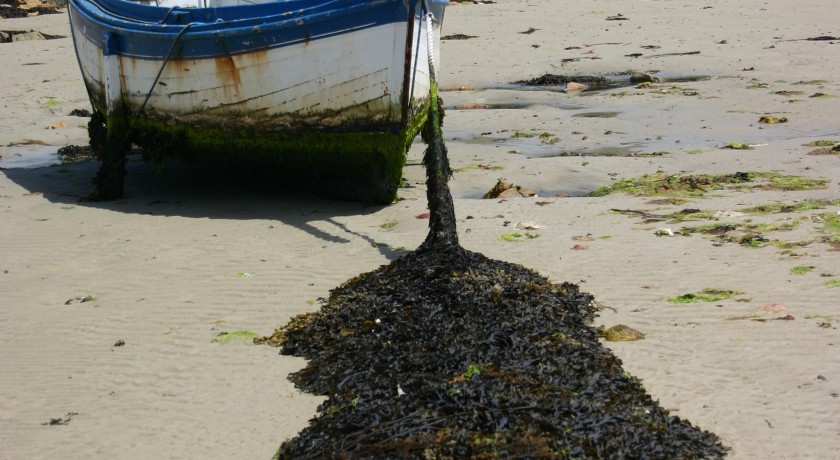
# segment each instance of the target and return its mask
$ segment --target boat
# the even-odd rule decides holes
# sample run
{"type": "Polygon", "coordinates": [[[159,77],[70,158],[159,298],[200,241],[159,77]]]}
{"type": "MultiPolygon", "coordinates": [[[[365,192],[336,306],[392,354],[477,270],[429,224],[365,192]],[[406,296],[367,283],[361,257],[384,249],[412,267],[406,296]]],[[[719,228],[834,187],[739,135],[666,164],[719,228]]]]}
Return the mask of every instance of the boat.
{"type": "Polygon", "coordinates": [[[439,34],[447,0],[199,0],[196,5],[172,5],[119,0],[68,0],[69,18],[77,60],[94,111],[89,126],[91,145],[101,163],[94,182],[96,199],[122,198],[127,153],[138,145],[146,161],[176,158],[267,175],[273,180],[299,179],[332,196],[375,203],[392,203],[401,182],[406,153],[427,117],[432,81],[429,70],[439,67],[439,34]]]}

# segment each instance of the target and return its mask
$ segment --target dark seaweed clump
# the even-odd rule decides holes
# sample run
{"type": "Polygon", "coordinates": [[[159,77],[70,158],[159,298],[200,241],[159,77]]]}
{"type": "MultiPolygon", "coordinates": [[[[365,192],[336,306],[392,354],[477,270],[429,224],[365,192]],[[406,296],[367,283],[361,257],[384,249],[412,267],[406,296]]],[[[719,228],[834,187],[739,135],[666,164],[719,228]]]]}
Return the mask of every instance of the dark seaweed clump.
{"type": "Polygon", "coordinates": [[[91,146],[68,145],[60,148],[57,152],[57,154],[62,164],[65,164],[88,160],[95,159],[96,155],[91,146]]]}
{"type": "Polygon", "coordinates": [[[571,82],[579,83],[593,87],[599,87],[608,85],[608,81],[605,77],[599,76],[588,76],[584,75],[578,76],[572,76],[552,74],[546,74],[529,80],[521,80],[513,82],[513,84],[529,86],[564,86],[571,82]]]}
{"type": "Polygon", "coordinates": [[[333,291],[320,311],[297,318],[284,328],[283,353],[307,358],[308,366],[290,377],[302,390],[329,397],[305,431],[282,445],[278,458],[721,458],[726,452],[716,435],[696,428],[660,407],[645,391],[638,380],[623,371],[620,360],[599,343],[597,330],[590,325],[596,313],[592,297],[571,284],[557,285],[523,266],[490,259],[456,246],[424,247],[376,271],[354,278],[333,291]]]}
{"type": "Polygon", "coordinates": [[[465,250],[458,244],[454,209],[447,181],[452,175],[440,127],[443,115],[433,89],[429,117],[422,136],[428,145],[424,160],[427,171],[427,197],[431,214],[429,235],[419,249],[373,272],[356,277],[335,289],[318,312],[297,317],[271,337],[258,340],[282,344],[282,353],[307,358],[309,365],[289,378],[302,390],[329,397],[306,429],[282,445],[276,458],[450,459],[455,458],[650,458],[667,459],[720,458],[727,452],[717,437],[669,414],[647,395],[639,381],[623,371],[620,360],[598,342],[598,331],[590,325],[596,314],[593,298],[570,283],[554,284],[532,270],[465,250]]]}

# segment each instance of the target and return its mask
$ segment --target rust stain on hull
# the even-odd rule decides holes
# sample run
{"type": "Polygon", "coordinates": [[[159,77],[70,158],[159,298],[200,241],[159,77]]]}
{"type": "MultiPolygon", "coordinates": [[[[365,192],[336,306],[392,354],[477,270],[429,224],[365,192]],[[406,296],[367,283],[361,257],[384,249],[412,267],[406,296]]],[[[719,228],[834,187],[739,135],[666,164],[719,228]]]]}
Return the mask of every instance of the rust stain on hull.
{"type": "Polygon", "coordinates": [[[241,91],[241,77],[233,57],[229,56],[214,59],[219,79],[223,84],[223,89],[226,95],[233,99],[238,98],[241,91]]]}

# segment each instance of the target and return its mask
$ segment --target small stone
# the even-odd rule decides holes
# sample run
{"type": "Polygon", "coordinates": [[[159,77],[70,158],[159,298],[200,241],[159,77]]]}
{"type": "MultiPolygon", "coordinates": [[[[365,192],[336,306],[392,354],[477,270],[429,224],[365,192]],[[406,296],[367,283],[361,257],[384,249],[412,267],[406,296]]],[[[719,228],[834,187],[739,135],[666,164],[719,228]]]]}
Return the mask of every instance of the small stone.
{"type": "Polygon", "coordinates": [[[659,78],[643,72],[635,71],[630,72],[630,82],[633,84],[649,83],[658,82],[659,78]]]}
{"type": "Polygon", "coordinates": [[[759,122],[759,123],[766,124],[770,124],[787,123],[788,119],[785,117],[780,117],[766,116],[767,115],[760,117],[759,122]]]}
{"type": "Polygon", "coordinates": [[[45,36],[39,32],[35,31],[28,32],[20,33],[12,36],[12,42],[17,42],[35,40],[46,40],[45,36]]]}
{"type": "Polygon", "coordinates": [[[602,332],[602,336],[608,341],[612,342],[619,341],[635,341],[645,339],[645,334],[642,333],[626,325],[619,324],[608,329],[602,332]]]}
{"type": "Polygon", "coordinates": [[[569,82],[566,86],[566,92],[578,92],[582,91],[587,88],[586,87],[586,86],[580,83],[574,82],[569,82]]]}
{"type": "Polygon", "coordinates": [[[482,199],[510,198],[531,197],[536,196],[536,191],[515,185],[500,179],[494,187],[483,195],[482,199]]]}

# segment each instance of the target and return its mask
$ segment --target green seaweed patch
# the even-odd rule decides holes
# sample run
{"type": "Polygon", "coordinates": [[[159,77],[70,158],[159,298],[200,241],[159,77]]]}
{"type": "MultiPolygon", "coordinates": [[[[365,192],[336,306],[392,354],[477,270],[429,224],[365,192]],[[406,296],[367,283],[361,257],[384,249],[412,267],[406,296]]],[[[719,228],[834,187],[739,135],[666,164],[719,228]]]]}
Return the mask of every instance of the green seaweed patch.
{"type": "Polygon", "coordinates": [[[389,230],[397,226],[399,222],[396,220],[388,220],[378,226],[383,230],[389,230]]]}
{"type": "Polygon", "coordinates": [[[46,107],[54,107],[63,104],[63,102],[55,98],[49,97],[49,99],[48,97],[44,103],[45,108],[46,107]]]}
{"type": "Polygon", "coordinates": [[[769,242],[779,249],[788,250],[798,248],[806,247],[813,243],[813,240],[797,241],[790,241],[774,240],[769,242]]]}
{"type": "Polygon", "coordinates": [[[539,237],[539,235],[534,233],[526,232],[509,232],[511,233],[505,233],[498,238],[502,241],[511,242],[520,242],[539,237]]]}
{"type": "Polygon", "coordinates": [[[515,131],[511,138],[515,139],[520,138],[533,138],[538,136],[538,134],[536,133],[523,132],[519,131],[515,131]]]}
{"type": "Polygon", "coordinates": [[[772,190],[804,190],[816,188],[825,188],[827,181],[819,179],[810,179],[797,176],[786,176],[775,173],[747,172],[739,172],[731,174],[672,175],[661,172],[634,178],[624,179],[612,184],[600,187],[592,192],[590,196],[604,196],[612,193],[621,192],[636,196],[700,197],[712,190],[717,190],[733,188],[739,190],[752,188],[772,190]]]}
{"type": "Polygon", "coordinates": [[[748,234],[738,238],[738,244],[745,247],[754,248],[761,248],[768,245],[772,242],[763,235],[759,233],[754,234],[748,234]]]}
{"type": "Polygon", "coordinates": [[[707,289],[707,288],[695,293],[689,293],[666,299],[668,302],[673,303],[680,304],[702,302],[713,302],[725,300],[744,293],[740,291],[730,290],[707,289]]]}
{"type": "Polygon", "coordinates": [[[467,165],[460,168],[454,168],[452,171],[455,173],[461,173],[469,171],[478,169],[490,171],[499,171],[504,169],[504,167],[496,165],[472,164],[467,165]]]}
{"type": "Polygon", "coordinates": [[[716,223],[712,224],[689,227],[684,227],[680,229],[680,233],[687,234],[700,233],[710,235],[721,235],[735,230],[742,226],[741,224],[735,223],[716,223]]]}
{"type": "Polygon", "coordinates": [[[840,140],[826,139],[822,139],[803,144],[803,146],[810,147],[832,147],[838,144],[840,144],[840,140]]]}
{"type": "Polygon", "coordinates": [[[817,267],[811,266],[795,266],[790,269],[791,274],[800,276],[805,275],[815,269],[817,267]]]}
{"type": "Polygon", "coordinates": [[[673,213],[668,220],[673,223],[674,223],[707,219],[713,218],[715,213],[713,211],[691,210],[691,212],[684,212],[687,210],[684,210],[673,213]]]}
{"type": "Polygon", "coordinates": [[[758,144],[753,144],[742,142],[733,141],[726,144],[722,147],[723,149],[740,150],[751,150],[758,144]]]}
{"type": "Polygon", "coordinates": [[[829,212],[827,213],[823,213],[813,217],[814,220],[822,223],[824,233],[835,234],[840,234],[840,212],[829,212]]]}
{"type": "Polygon", "coordinates": [[[819,200],[805,200],[794,203],[770,203],[742,209],[740,211],[749,214],[769,214],[784,213],[799,212],[818,209],[823,209],[830,206],[840,206],[840,199],[832,200],[827,200],[821,199],[819,200]]]}
{"type": "Polygon", "coordinates": [[[758,185],[757,188],[769,190],[792,191],[809,190],[826,188],[828,181],[823,179],[812,179],[799,176],[785,176],[772,173],[760,173],[760,177],[764,177],[769,183],[758,185]]]}
{"type": "Polygon", "coordinates": [[[835,315],[821,314],[810,314],[803,317],[806,319],[821,319],[831,321],[835,319],[835,315]]]}
{"type": "Polygon", "coordinates": [[[221,332],[215,337],[214,341],[224,345],[228,344],[233,341],[240,341],[244,342],[253,343],[254,339],[260,337],[259,334],[250,331],[244,330],[235,330],[237,331],[225,332],[221,332]]]}
{"type": "Polygon", "coordinates": [[[840,145],[830,148],[818,148],[807,153],[807,155],[813,156],[826,155],[836,155],[840,156],[840,145]]]}
{"type": "Polygon", "coordinates": [[[470,379],[474,376],[482,374],[481,373],[481,366],[473,363],[473,364],[468,365],[466,369],[462,374],[465,379],[470,379]]]}
{"type": "Polygon", "coordinates": [[[755,224],[746,226],[749,230],[758,232],[762,233],[774,231],[791,231],[797,228],[801,225],[801,221],[798,220],[794,220],[789,222],[781,223],[755,224]]]}
{"type": "Polygon", "coordinates": [[[808,97],[810,98],[821,99],[828,99],[836,97],[830,94],[819,92],[818,92],[808,97]]]}
{"type": "MultiPolygon", "coordinates": [[[[696,209],[687,208],[672,213],[664,214],[656,214],[644,211],[628,209],[629,210],[612,209],[611,212],[632,216],[639,216],[645,218],[645,222],[657,222],[666,220],[672,223],[678,223],[682,222],[711,219],[715,217],[715,212],[696,209]]],[[[654,204],[657,202],[663,202],[669,200],[652,200],[647,203],[654,204]]],[[[675,200],[684,202],[686,200],[675,200]]]]}
{"type": "Polygon", "coordinates": [[[832,280],[828,280],[824,281],[823,285],[828,288],[840,288],[840,279],[830,279],[832,280]]]}

